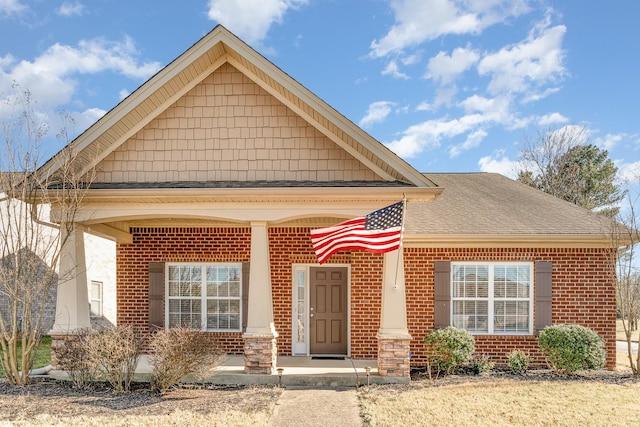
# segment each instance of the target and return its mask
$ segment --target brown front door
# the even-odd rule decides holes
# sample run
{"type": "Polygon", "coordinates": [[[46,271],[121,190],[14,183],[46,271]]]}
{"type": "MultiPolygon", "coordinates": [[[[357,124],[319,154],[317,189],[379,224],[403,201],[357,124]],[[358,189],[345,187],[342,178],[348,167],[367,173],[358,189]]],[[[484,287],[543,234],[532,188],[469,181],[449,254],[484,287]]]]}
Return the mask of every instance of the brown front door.
{"type": "Polygon", "coordinates": [[[310,354],[324,354],[347,355],[347,338],[348,328],[347,313],[348,309],[347,292],[347,267],[311,267],[310,272],[310,354]]]}

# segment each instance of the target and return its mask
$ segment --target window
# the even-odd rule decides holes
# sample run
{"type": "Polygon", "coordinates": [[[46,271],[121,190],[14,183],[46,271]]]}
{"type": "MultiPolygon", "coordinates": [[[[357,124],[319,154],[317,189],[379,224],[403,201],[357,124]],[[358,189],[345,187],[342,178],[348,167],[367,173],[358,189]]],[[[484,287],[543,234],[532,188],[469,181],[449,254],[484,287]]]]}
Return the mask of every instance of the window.
{"type": "Polygon", "coordinates": [[[91,317],[101,317],[103,314],[103,306],[102,308],[103,300],[103,283],[99,281],[90,281],[90,313],[91,317]]]}
{"type": "Polygon", "coordinates": [[[453,326],[464,329],[472,333],[483,334],[523,334],[532,333],[532,316],[533,312],[532,289],[532,263],[480,263],[451,263],[451,289],[452,301],[451,318],[453,326]]]}
{"type": "Polygon", "coordinates": [[[167,305],[168,327],[181,325],[201,329],[213,331],[241,331],[241,305],[242,301],[241,264],[180,264],[167,264],[167,305]]]}

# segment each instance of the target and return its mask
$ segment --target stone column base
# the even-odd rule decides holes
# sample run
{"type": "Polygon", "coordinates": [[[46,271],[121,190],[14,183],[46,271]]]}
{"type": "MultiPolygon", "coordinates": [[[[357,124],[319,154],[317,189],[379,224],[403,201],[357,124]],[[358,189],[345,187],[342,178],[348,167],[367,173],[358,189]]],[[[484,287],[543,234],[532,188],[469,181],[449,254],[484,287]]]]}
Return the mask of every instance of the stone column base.
{"type": "Polygon", "coordinates": [[[275,372],[277,359],[277,345],[275,335],[259,336],[254,336],[244,335],[244,342],[245,367],[244,372],[247,374],[265,374],[269,375],[275,372]]]}
{"type": "Polygon", "coordinates": [[[60,365],[60,361],[58,357],[58,350],[64,347],[65,343],[68,338],[68,334],[51,334],[51,364],[52,370],[59,370],[61,369],[60,365]]]}
{"type": "Polygon", "coordinates": [[[406,377],[410,376],[410,358],[409,360],[411,336],[397,337],[386,337],[378,335],[378,372],[380,376],[397,376],[406,377]]]}

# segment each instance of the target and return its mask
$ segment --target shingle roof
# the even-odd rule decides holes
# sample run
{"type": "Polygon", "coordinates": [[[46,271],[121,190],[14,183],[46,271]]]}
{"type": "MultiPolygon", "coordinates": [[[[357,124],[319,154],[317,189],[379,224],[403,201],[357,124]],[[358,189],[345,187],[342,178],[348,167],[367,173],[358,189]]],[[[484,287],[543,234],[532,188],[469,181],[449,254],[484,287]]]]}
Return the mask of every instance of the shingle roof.
{"type": "Polygon", "coordinates": [[[442,174],[424,174],[437,185],[444,188],[442,194],[432,202],[424,203],[409,203],[407,209],[406,232],[410,234],[451,235],[557,235],[577,235],[604,236],[610,222],[603,217],[588,210],[557,198],[495,173],[440,173],[442,174]]]}

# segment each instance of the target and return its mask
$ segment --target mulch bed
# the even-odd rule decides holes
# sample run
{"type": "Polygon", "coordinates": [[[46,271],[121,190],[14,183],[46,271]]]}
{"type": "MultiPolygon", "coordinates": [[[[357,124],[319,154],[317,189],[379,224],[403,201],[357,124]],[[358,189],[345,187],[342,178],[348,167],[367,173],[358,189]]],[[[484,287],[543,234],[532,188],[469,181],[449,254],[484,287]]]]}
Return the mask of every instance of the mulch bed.
{"type": "Polygon", "coordinates": [[[148,383],[133,383],[131,392],[115,393],[107,383],[95,383],[85,390],[74,390],[69,381],[59,381],[46,378],[38,379],[26,387],[11,386],[4,380],[0,380],[0,421],[7,421],[30,418],[40,414],[48,414],[64,417],[120,414],[121,415],[157,415],[170,414],[178,409],[203,414],[214,413],[222,408],[232,408],[244,412],[258,412],[266,409],[280,396],[281,389],[271,386],[233,386],[191,385],[177,386],[171,389],[163,396],[151,394],[148,383]]]}
{"type": "MultiPolygon", "coordinates": [[[[433,385],[445,385],[466,383],[473,382],[481,382],[507,380],[534,381],[552,381],[556,382],[569,381],[586,381],[613,384],[627,384],[640,382],[640,376],[634,376],[630,371],[609,371],[605,370],[587,371],[580,371],[573,375],[560,375],[549,369],[532,369],[523,374],[514,374],[509,368],[494,368],[491,372],[478,373],[471,370],[459,370],[455,374],[445,375],[441,375],[433,380],[433,385]]],[[[412,367],[411,372],[411,377],[412,381],[430,381],[426,367],[412,367]]]]}

